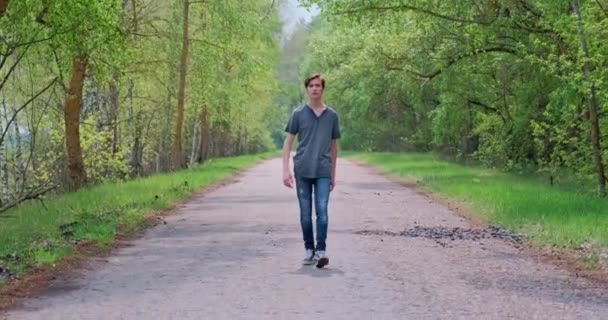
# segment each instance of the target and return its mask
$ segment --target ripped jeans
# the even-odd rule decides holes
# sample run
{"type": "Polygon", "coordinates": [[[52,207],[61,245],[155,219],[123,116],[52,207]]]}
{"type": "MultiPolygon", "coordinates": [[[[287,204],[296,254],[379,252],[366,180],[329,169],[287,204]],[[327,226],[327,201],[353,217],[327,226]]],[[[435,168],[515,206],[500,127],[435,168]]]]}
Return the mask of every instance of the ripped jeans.
{"type": "Polygon", "coordinates": [[[325,251],[328,226],[328,206],[331,178],[305,178],[296,176],[296,186],[300,210],[300,220],[305,249],[320,251],[325,251]],[[314,200],[316,216],[316,228],[317,232],[316,239],[317,244],[315,249],[312,216],[312,209],[313,189],[314,191],[314,200]]]}

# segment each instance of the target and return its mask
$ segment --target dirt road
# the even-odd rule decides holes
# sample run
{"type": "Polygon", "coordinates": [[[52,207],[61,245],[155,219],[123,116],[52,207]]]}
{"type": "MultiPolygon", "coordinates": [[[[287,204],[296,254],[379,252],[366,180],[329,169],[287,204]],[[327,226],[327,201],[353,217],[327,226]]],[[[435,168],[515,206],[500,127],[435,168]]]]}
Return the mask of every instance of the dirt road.
{"type": "Polygon", "coordinates": [[[415,237],[400,234],[407,229],[418,230],[422,235],[430,233],[424,227],[437,227],[445,231],[455,227],[469,228],[468,224],[445,207],[350,162],[340,159],[338,185],[330,199],[328,250],[330,265],[325,269],[299,265],[303,254],[295,191],[282,187],[280,180],[280,160],[274,158],[244,173],[236,182],[194,199],[178,208],[167,219],[167,224],[153,228],[129,247],[119,250],[107,261],[75,278],[57,281],[45,296],[26,302],[8,314],[8,319],[62,319],[375,319],[608,319],[608,291],[549,265],[539,263],[525,256],[513,243],[494,238],[465,237],[472,240],[454,240],[438,235],[415,237]]]}

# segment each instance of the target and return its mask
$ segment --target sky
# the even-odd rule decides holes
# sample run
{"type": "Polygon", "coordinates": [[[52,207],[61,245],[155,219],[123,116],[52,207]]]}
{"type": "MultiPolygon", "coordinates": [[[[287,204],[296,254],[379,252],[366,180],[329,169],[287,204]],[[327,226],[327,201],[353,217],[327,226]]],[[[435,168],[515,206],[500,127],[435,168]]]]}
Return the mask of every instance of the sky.
{"type": "Polygon", "coordinates": [[[298,0],[286,0],[279,10],[280,17],[283,24],[283,33],[282,40],[290,36],[292,32],[298,21],[302,19],[306,22],[310,22],[311,18],[318,14],[318,9],[314,8],[309,12],[306,8],[301,7],[298,0]]]}

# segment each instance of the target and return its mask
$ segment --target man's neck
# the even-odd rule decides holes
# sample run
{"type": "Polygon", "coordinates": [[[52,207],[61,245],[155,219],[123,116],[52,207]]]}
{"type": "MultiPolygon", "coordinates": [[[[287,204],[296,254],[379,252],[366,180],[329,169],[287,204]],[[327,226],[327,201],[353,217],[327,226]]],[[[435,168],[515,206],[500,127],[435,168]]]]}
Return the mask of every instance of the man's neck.
{"type": "Polygon", "coordinates": [[[325,106],[322,100],[309,100],[309,106],[314,109],[323,109],[325,106]]]}

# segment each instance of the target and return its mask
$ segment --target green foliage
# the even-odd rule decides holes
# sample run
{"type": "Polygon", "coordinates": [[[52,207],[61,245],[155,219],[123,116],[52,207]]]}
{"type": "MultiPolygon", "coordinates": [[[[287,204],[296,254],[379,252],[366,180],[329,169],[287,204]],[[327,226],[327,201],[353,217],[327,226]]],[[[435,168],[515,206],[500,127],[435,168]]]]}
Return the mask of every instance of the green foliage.
{"type": "Polygon", "coordinates": [[[85,126],[91,123],[85,122],[81,134],[81,141],[83,152],[84,160],[86,167],[91,169],[87,173],[89,179],[95,184],[107,181],[118,181],[124,179],[129,176],[129,169],[128,164],[125,160],[126,154],[122,151],[114,153],[111,146],[112,142],[112,136],[111,132],[95,132],[92,126],[85,126]]]}
{"type": "Polygon", "coordinates": [[[321,8],[322,16],[311,34],[307,71],[321,71],[327,75],[329,82],[328,100],[337,105],[345,119],[344,146],[360,150],[433,150],[463,159],[479,160],[488,165],[507,169],[534,165],[542,172],[575,171],[585,180],[594,175],[599,176],[598,166],[606,166],[605,152],[607,145],[604,138],[608,125],[605,116],[608,95],[600,89],[608,86],[608,46],[606,41],[608,18],[606,7],[599,2],[574,0],[568,1],[498,1],[450,3],[425,0],[356,0],[350,1],[308,0],[303,2],[309,5],[316,4],[321,8]],[[604,154],[603,163],[592,162],[593,142],[590,137],[592,123],[589,111],[592,96],[597,100],[600,123],[600,154],[604,154]],[[576,8],[582,1],[580,22],[576,8]]]}
{"type": "MultiPolygon", "coordinates": [[[[182,11],[184,0],[160,1],[81,0],[73,1],[24,0],[10,1],[7,12],[0,18],[0,28],[3,34],[0,49],[4,58],[0,67],[0,79],[8,79],[0,84],[0,131],[8,131],[0,145],[3,152],[0,162],[8,164],[0,173],[0,205],[18,199],[25,192],[19,181],[28,188],[56,185],[60,193],[68,184],[63,112],[75,57],[87,61],[80,118],[80,143],[88,180],[92,184],[147,175],[168,170],[175,132],[178,76],[182,35],[182,11]]],[[[278,5],[263,0],[241,1],[231,0],[218,2],[193,1],[190,5],[188,77],[186,81],[185,116],[183,135],[183,154],[190,165],[220,156],[263,152],[273,148],[271,131],[276,130],[276,121],[269,120],[279,88],[275,75],[279,57],[279,37],[281,26],[278,17],[278,5]],[[200,132],[203,128],[201,117],[203,106],[207,111],[206,133],[200,132]]]]}

